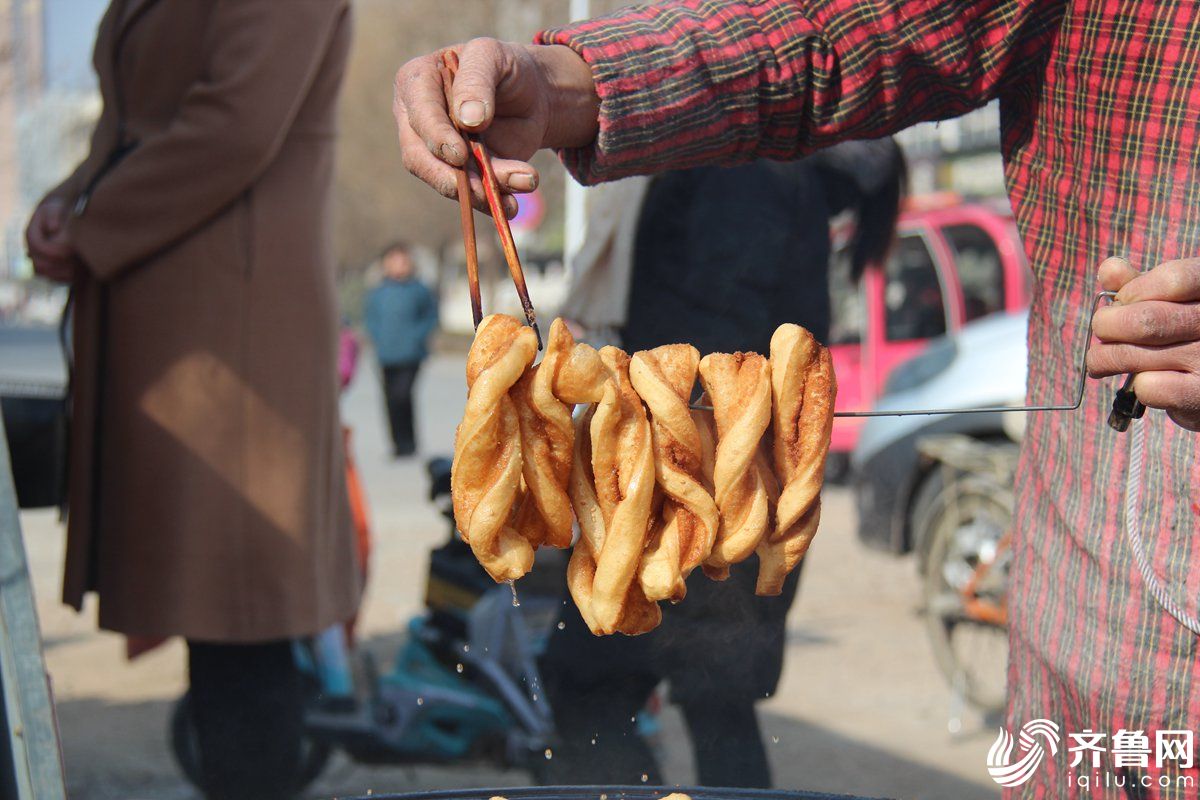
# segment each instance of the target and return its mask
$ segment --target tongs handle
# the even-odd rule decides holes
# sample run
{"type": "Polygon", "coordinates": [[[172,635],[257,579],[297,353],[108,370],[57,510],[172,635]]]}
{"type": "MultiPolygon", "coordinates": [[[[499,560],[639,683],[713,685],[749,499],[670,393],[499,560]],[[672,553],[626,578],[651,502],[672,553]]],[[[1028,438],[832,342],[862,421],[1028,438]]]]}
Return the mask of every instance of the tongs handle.
{"type": "Polygon", "coordinates": [[[1135,374],[1129,373],[1122,386],[1117,392],[1114,398],[1108,421],[1109,426],[1119,432],[1126,432],[1133,420],[1143,418],[1146,408],[1137,398],[1133,385],[1135,374]]]}
{"type": "MultiPolygon", "coordinates": [[[[440,68],[448,111],[456,128],[466,141],[479,170],[484,192],[501,244],[507,264],[527,321],[537,337],[538,349],[542,350],[542,339],[509,222],[504,210],[500,189],[488,150],[477,134],[462,129],[454,119],[452,109],[452,86],[459,64],[457,54],[451,49],[442,52],[440,68]]],[[[483,318],[478,279],[478,264],[469,179],[465,167],[456,170],[457,188],[463,230],[474,323],[477,328],[483,318]]]]}
{"type": "MultiPolygon", "coordinates": [[[[477,329],[482,320],[482,305],[479,280],[478,251],[474,223],[474,214],[470,199],[471,197],[470,182],[465,166],[456,168],[457,194],[460,210],[460,220],[463,237],[468,281],[472,311],[473,325],[477,329]]],[[[451,50],[443,54],[439,71],[442,78],[445,98],[449,110],[452,106],[451,87],[457,67],[457,57],[451,50]]]]}
{"type": "MultiPolygon", "coordinates": [[[[1142,418],[1147,408],[1137,397],[1134,387],[1136,373],[1127,373],[1122,385],[1115,394],[1107,422],[1110,427],[1119,433],[1127,431],[1133,420],[1142,418]]],[[[1113,303],[1117,302],[1115,293],[1109,298],[1113,303]]]]}

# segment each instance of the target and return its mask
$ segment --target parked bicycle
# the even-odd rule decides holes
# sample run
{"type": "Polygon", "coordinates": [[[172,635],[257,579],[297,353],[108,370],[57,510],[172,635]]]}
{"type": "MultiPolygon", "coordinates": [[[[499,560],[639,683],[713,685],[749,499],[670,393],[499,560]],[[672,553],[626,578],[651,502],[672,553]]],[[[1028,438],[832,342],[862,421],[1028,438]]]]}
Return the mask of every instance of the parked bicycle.
{"type": "Polygon", "coordinates": [[[1011,559],[1010,536],[1014,501],[1013,488],[1018,449],[1014,443],[981,440],[968,436],[953,434],[927,437],[918,442],[918,451],[942,472],[941,490],[916,521],[918,539],[928,543],[924,585],[927,626],[937,664],[958,695],[986,713],[996,713],[1003,709],[1007,650],[1007,597],[1011,559]]]}

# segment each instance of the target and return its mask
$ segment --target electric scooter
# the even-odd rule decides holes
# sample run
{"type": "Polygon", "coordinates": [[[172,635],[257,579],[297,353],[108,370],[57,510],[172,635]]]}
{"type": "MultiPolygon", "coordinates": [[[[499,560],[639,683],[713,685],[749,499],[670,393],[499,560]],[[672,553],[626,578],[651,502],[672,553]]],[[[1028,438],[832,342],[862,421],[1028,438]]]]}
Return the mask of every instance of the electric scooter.
{"type": "MultiPolygon", "coordinates": [[[[440,458],[429,461],[430,497],[449,521],[449,541],[431,552],[423,613],[409,621],[406,636],[389,668],[381,671],[368,654],[352,655],[343,625],[295,644],[297,661],[307,686],[306,730],[301,768],[296,778],[297,790],[315,780],[336,748],[362,763],[441,764],[471,761],[530,771],[535,782],[553,736],[552,712],[540,688],[537,659],[561,613],[565,553],[552,550],[540,551],[538,568],[520,583],[520,591],[492,581],[456,533],[450,501],[450,459],[440,458]]],[[[191,782],[200,783],[199,755],[191,717],[190,698],[186,693],[177,704],[171,722],[172,751],[191,782]]]]}

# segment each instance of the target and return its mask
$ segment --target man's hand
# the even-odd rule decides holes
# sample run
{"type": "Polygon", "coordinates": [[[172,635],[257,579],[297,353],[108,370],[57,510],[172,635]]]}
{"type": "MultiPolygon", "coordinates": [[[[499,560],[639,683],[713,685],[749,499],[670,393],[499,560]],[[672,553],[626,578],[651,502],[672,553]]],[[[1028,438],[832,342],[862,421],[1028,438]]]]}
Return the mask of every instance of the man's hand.
{"type": "Polygon", "coordinates": [[[1124,259],[1110,258],[1101,265],[1100,281],[1104,289],[1118,292],[1115,304],[1097,311],[1093,321],[1093,329],[1100,342],[1092,347],[1088,357],[1089,374],[1096,378],[1136,372],[1133,387],[1139,400],[1148,407],[1164,409],[1176,424],[1193,431],[1200,431],[1200,259],[1185,259],[1166,262],[1141,275],[1124,259]]]}
{"type": "MultiPolygon", "coordinates": [[[[599,102],[589,66],[572,50],[563,46],[525,46],[483,38],[450,48],[458,53],[460,62],[453,88],[453,116],[465,130],[481,134],[492,153],[497,179],[506,195],[533,191],[540,180],[537,171],[527,162],[542,147],[579,147],[590,143],[596,137],[599,102]]],[[[395,76],[394,109],[405,168],[446,197],[456,197],[456,181],[452,167],[463,166],[468,161],[468,148],[451,120],[439,71],[440,51],[407,62],[395,76]]],[[[471,175],[475,207],[488,210],[478,175],[471,175]]],[[[516,198],[505,196],[505,209],[510,215],[516,213],[516,198]]]]}
{"type": "Polygon", "coordinates": [[[51,281],[67,283],[74,280],[81,265],[77,255],[66,236],[67,209],[63,199],[49,196],[39,204],[30,219],[25,232],[27,248],[36,274],[51,281]]]}

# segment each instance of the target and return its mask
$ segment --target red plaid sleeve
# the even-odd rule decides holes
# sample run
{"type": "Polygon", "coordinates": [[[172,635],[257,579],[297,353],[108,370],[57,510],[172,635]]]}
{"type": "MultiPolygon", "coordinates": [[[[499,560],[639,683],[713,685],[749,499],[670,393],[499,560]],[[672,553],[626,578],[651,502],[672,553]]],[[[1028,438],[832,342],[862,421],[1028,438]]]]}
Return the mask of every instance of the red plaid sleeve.
{"type": "Polygon", "coordinates": [[[538,42],[571,46],[591,65],[601,101],[599,136],[592,147],[559,153],[567,167],[581,182],[594,183],[630,175],[706,163],[736,163],[758,157],[789,159],[845,139],[880,137],[921,121],[954,117],[1008,92],[1027,91],[1044,69],[1046,53],[1059,27],[1065,0],[674,0],[633,8],[538,34],[538,42]]]}

